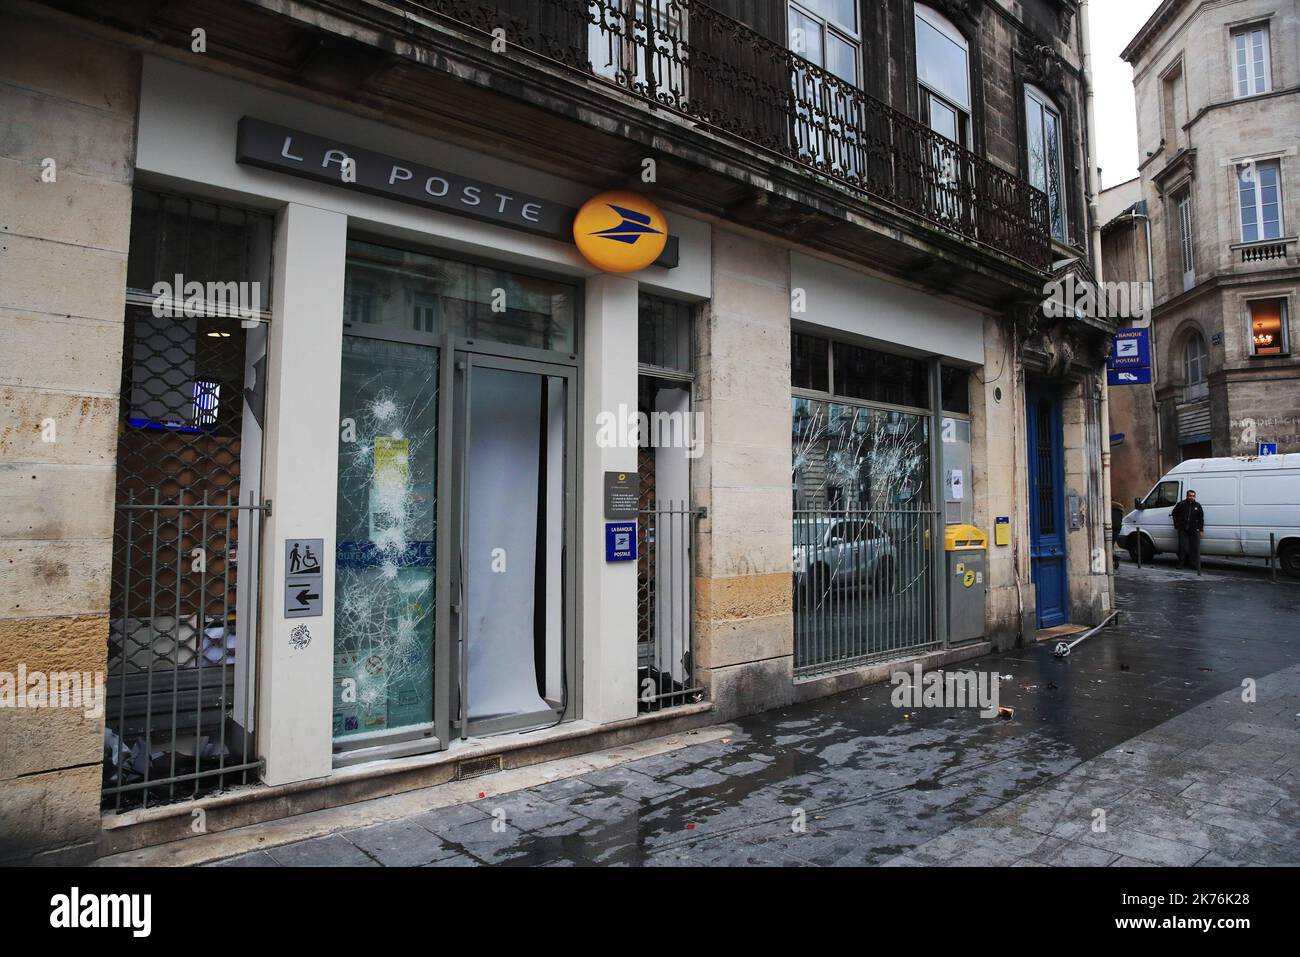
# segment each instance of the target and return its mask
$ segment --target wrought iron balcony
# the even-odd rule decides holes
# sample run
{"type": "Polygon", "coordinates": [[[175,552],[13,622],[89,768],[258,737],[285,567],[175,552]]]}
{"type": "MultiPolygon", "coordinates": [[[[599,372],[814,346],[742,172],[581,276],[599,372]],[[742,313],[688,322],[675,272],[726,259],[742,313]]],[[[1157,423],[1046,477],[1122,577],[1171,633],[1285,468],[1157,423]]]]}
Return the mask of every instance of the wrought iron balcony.
{"type": "Polygon", "coordinates": [[[697,0],[417,0],[417,5],[487,33],[593,78],[604,80],[660,109],[668,110],[796,162],[873,201],[906,210],[934,226],[1043,270],[1051,263],[1047,194],[736,20],[697,0]]]}

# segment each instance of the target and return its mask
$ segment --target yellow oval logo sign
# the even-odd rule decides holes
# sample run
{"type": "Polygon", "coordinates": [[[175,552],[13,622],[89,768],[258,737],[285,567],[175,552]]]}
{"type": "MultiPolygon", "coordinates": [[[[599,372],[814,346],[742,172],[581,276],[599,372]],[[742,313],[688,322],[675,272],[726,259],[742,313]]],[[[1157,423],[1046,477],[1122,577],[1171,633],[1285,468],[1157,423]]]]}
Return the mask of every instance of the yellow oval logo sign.
{"type": "Polygon", "coordinates": [[[635,193],[623,191],[601,193],[587,201],[579,210],[574,220],[573,233],[578,250],[590,263],[605,272],[624,273],[637,271],[654,263],[663,252],[669,234],[665,216],[657,206],[635,193]]]}

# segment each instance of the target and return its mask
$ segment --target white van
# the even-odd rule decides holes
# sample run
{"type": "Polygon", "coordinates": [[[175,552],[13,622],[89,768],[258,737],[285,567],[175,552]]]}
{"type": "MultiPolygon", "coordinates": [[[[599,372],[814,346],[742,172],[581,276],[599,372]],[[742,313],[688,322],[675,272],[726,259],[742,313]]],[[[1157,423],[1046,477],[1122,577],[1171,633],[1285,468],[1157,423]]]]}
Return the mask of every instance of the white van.
{"type": "Polygon", "coordinates": [[[1300,578],[1300,453],[1252,458],[1214,458],[1186,460],[1168,472],[1145,497],[1137,500],[1135,510],[1125,515],[1115,542],[1137,560],[1139,547],[1144,563],[1160,552],[1177,552],[1177,534],[1171,518],[1172,508],[1192,489],[1205,512],[1205,528],[1201,543],[1201,555],[1268,558],[1271,532],[1275,537],[1278,558],[1283,571],[1300,578]]]}

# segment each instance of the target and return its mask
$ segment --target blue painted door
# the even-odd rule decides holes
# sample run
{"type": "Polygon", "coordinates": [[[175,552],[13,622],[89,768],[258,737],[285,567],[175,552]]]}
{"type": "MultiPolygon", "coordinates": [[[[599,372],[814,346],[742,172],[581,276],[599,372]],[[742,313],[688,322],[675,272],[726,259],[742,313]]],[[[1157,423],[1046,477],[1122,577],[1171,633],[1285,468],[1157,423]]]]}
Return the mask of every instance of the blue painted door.
{"type": "Polygon", "coordinates": [[[1031,576],[1037,588],[1037,627],[1045,628],[1067,623],[1068,607],[1062,423],[1060,398],[1041,384],[1030,383],[1027,387],[1027,415],[1029,487],[1031,530],[1031,576]]]}

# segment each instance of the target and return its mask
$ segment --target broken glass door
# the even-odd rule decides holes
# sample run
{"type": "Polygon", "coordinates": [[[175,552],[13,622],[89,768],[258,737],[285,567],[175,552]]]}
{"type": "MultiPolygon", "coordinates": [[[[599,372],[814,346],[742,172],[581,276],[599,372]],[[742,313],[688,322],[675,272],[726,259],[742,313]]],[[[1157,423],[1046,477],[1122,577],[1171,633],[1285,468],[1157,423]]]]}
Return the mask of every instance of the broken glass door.
{"type": "Polygon", "coordinates": [[[434,736],[435,541],[437,442],[438,348],[407,342],[345,334],[343,339],[338,480],[333,736],[336,751],[434,736]]]}
{"type": "Polygon", "coordinates": [[[570,490],[575,486],[574,462],[566,447],[575,426],[571,368],[515,359],[459,352],[456,439],[457,479],[454,538],[458,556],[451,586],[459,706],[457,720],[462,736],[493,733],[555,723],[568,711],[572,650],[569,646],[573,577],[567,544],[573,519],[570,490]]]}

